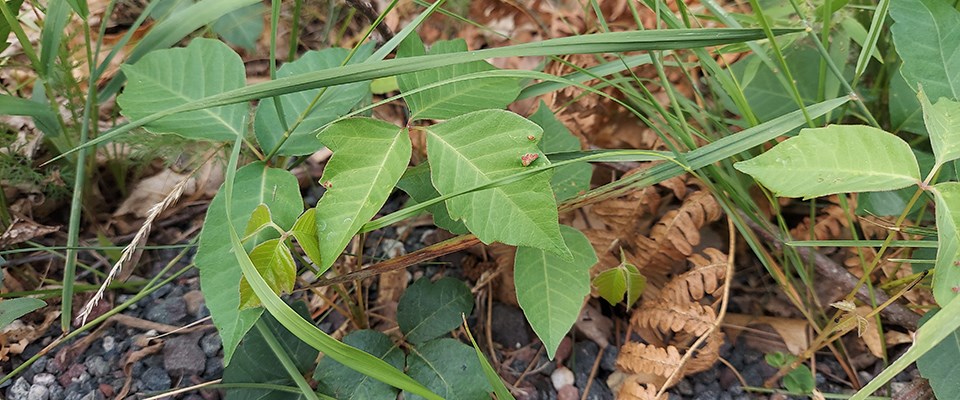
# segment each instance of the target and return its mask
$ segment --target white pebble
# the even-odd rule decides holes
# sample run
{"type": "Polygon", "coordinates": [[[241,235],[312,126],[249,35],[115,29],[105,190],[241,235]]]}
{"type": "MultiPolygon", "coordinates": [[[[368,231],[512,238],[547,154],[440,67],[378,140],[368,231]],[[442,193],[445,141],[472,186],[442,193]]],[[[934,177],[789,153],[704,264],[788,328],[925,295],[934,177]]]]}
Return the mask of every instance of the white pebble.
{"type": "Polygon", "coordinates": [[[560,389],[567,386],[575,384],[575,377],[572,371],[565,367],[561,366],[554,371],[551,375],[551,380],[555,388],[559,390],[560,389]]]}

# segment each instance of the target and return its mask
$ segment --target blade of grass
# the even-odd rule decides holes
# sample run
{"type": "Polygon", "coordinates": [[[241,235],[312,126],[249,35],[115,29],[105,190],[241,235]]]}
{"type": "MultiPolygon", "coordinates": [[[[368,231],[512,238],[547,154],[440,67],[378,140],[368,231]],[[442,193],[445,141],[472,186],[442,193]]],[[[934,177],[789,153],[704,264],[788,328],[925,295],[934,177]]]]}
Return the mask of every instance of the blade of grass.
{"type": "Polygon", "coordinates": [[[879,0],[871,22],[866,41],[864,42],[856,64],[854,77],[851,86],[855,88],[868,65],[875,47],[879,40],[888,11],[891,0],[879,0]]]}
{"type": "MultiPolygon", "coordinates": [[[[671,50],[680,48],[703,47],[758,39],[765,37],[761,31],[753,29],[694,29],[690,30],[674,30],[606,33],[554,39],[510,46],[472,51],[452,56],[448,54],[420,56],[349,65],[259,83],[187,103],[180,106],[164,110],[114,129],[87,144],[93,146],[161,118],[178,113],[232,104],[305,90],[356,82],[492,58],[523,56],[541,56],[586,53],[600,53],[645,50],[671,50]]],[[[798,31],[794,29],[773,30],[771,34],[784,34],[798,31]]],[[[78,150],[74,149],[50,161],[78,150]]]]}
{"type": "Polygon", "coordinates": [[[849,399],[854,400],[861,400],[866,398],[884,385],[922,356],[931,350],[948,336],[954,333],[960,326],[960,297],[956,297],[919,328],[914,337],[914,342],[902,356],[888,366],[871,381],[849,399]]]}
{"type": "Polygon", "coordinates": [[[490,364],[486,357],[482,352],[469,329],[465,315],[462,314],[463,326],[465,332],[473,347],[486,377],[491,386],[494,390],[497,400],[515,400],[515,399],[503,382],[501,378],[490,364]]]}
{"type": "Polygon", "coordinates": [[[283,367],[300,390],[300,394],[308,400],[319,400],[319,398],[306,381],[303,376],[273,333],[266,325],[265,321],[261,318],[255,324],[255,326],[271,350],[280,362],[283,367]]]}
{"type": "MultiPolygon", "coordinates": [[[[884,240],[808,240],[804,241],[792,241],[786,242],[787,246],[798,247],[879,247],[883,245],[884,240]]],[[[911,240],[897,240],[889,243],[887,247],[933,248],[937,248],[937,241],[911,240]]]]}

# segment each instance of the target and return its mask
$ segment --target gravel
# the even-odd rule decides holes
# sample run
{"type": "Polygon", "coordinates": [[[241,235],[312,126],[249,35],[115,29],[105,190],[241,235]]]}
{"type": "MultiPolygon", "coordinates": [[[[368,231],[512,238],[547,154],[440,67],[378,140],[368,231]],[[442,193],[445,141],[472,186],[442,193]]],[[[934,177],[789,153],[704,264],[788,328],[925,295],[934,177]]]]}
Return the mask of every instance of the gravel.
{"type": "Polygon", "coordinates": [[[202,334],[198,332],[177,336],[166,340],[163,349],[163,366],[171,375],[178,376],[187,376],[198,375],[203,372],[205,368],[206,356],[198,343],[202,334]]]}
{"type": "Polygon", "coordinates": [[[182,323],[187,317],[187,308],[186,303],[181,297],[171,297],[157,302],[148,308],[145,316],[148,320],[169,325],[177,325],[182,323]]]}
{"type": "Polygon", "coordinates": [[[167,371],[160,367],[150,367],[140,376],[140,380],[146,390],[155,391],[160,391],[170,389],[172,383],[167,371]]]}
{"type": "Polygon", "coordinates": [[[26,399],[29,392],[31,388],[31,386],[24,377],[20,377],[15,380],[14,384],[10,386],[7,390],[6,396],[8,400],[22,400],[26,399]]]}

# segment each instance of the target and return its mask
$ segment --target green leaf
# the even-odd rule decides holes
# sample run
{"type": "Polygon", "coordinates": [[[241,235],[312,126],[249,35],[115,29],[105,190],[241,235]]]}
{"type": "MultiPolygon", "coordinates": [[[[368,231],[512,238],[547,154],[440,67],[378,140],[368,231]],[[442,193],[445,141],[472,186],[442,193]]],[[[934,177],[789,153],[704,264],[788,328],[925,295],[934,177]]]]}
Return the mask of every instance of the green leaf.
{"type": "Polygon", "coordinates": [[[400,128],[389,123],[369,118],[351,118],[332,125],[319,134],[320,140],[333,151],[333,155],[325,167],[321,180],[322,185],[328,187],[316,206],[316,227],[319,240],[320,260],[314,260],[323,272],[330,267],[359,229],[379,211],[403,173],[411,157],[411,142],[406,128],[400,128]]]}
{"type": "Polygon", "coordinates": [[[271,222],[270,210],[266,204],[260,204],[252,213],[244,231],[244,237],[248,236],[261,230],[271,222]]]}
{"type": "Polygon", "coordinates": [[[892,132],[897,133],[904,131],[919,134],[926,134],[920,102],[918,102],[916,88],[911,88],[905,80],[900,72],[900,66],[897,66],[891,74],[888,86],[889,103],[888,107],[892,132]]]}
{"type": "MultiPolygon", "coordinates": [[[[864,400],[925,354],[930,352],[946,338],[955,333],[960,326],[960,298],[954,298],[935,315],[923,324],[914,336],[914,342],[900,358],[893,362],[871,381],[860,389],[857,393],[850,397],[851,400],[864,400]]],[[[955,374],[948,377],[955,381],[955,374]]],[[[952,360],[956,365],[956,359],[952,360]]]]}
{"type": "Polygon", "coordinates": [[[0,329],[4,328],[15,320],[29,313],[42,307],[46,306],[46,303],[40,299],[24,297],[9,299],[0,302],[0,329]]]}
{"type": "MultiPolygon", "coordinates": [[[[414,167],[408,168],[397,184],[397,187],[404,191],[410,196],[412,200],[418,203],[422,203],[440,196],[431,182],[431,177],[429,163],[425,162],[414,167]]],[[[450,217],[445,204],[442,203],[429,206],[426,209],[432,216],[435,225],[448,231],[455,234],[464,234],[469,231],[462,222],[454,220],[450,217]]]]}
{"type": "Polygon", "coordinates": [[[807,365],[801,364],[784,376],[782,380],[784,388],[789,391],[795,393],[811,393],[815,387],[816,383],[814,375],[807,365]]]}
{"type": "Polygon", "coordinates": [[[935,273],[933,279],[933,292],[937,303],[944,306],[960,293],[960,238],[960,195],[960,183],[952,182],[936,184],[934,190],[936,202],[936,220],[938,240],[938,247],[935,265],[935,273]]]}
{"type": "MultiPolygon", "coordinates": [[[[121,66],[129,81],[125,90],[117,99],[123,115],[131,119],[140,119],[165,109],[243,87],[245,83],[245,70],[242,60],[233,50],[220,41],[200,38],[192,40],[188,47],[155,51],[144,57],[137,64],[121,66]]],[[[232,140],[243,132],[247,120],[248,106],[243,103],[182,113],[163,118],[145,125],[146,129],[157,134],[172,133],[188,138],[221,141],[232,140]]]]}
{"type": "Polygon", "coordinates": [[[923,116],[935,158],[936,168],[947,162],[960,158],[960,103],[942,97],[936,104],[931,104],[923,90],[917,94],[923,109],[923,116]]]}
{"type": "Polygon", "coordinates": [[[623,300],[625,294],[627,298],[626,306],[629,308],[637,301],[643,292],[646,286],[646,278],[641,274],[636,266],[628,263],[624,260],[617,267],[609,269],[597,275],[593,281],[593,285],[597,288],[599,295],[609,302],[612,306],[623,300]]]}
{"type": "MultiPolygon", "coordinates": [[[[536,161],[525,168],[521,159],[526,155],[535,155],[545,159],[535,143],[542,137],[542,129],[535,124],[515,114],[500,110],[485,110],[468,114],[426,128],[428,157],[432,162],[431,176],[434,187],[444,195],[467,189],[532,168],[545,161],[536,161]]],[[[452,198],[447,201],[447,208],[451,217],[460,220],[485,243],[496,241],[512,245],[535,247],[566,255],[570,253],[560,236],[556,203],[549,185],[550,176],[548,172],[509,184],[452,198]]]]}
{"type": "MultiPolygon", "coordinates": [[[[257,383],[291,386],[295,384],[289,374],[280,366],[280,362],[259,331],[255,329],[245,335],[237,348],[232,362],[223,371],[223,382],[229,384],[243,383],[248,384],[257,383]]],[[[285,352],[299,370],[305,373],[312,368],[318,352],[282,326],[268,313],[264,318],[267,329],[272,332],[285,352]]],[[[247,388],[227,389],[227,400],[286,400],[292,398],[291,394],[267,389],[247,388]]],[[[301,317],[308,318],[309,314],[307,307],[303,302],[297,302],[291,306],[301,317]]]]}
{"type": "MultiPolygon", "coordinates": [[[[238,310],[241,304],[239,286],[242,274],[236,260],[229,256],[231,245],[227,227],[226,205],[222,190],[214,198],[208,209],[201,234],[196,260],[200,273],[202,291],[214,322],[223,341],[224,363],[228,364],[239,341],[259,317],[263,309],[238,310]]],[[[273,222],[285,230],[292,226],[303,208],[298,183],[295,177],[286,170],[269,168],[261,161],[245,166],[237,171],[234,184],[242,189],[235,195],[231,203],[232,227],[239,232],[245,228],[252,213],[261,204],[265,204],[272,210],[273,222]]],[[[265,230],[244,244],[251,250],[255,245],[280,236],[275,230],[265,230]]]]}
{"type": "MultiPolygon", "coordinates": [[[[281,239],[271,239],[259,245],[248,255],[262,277],[276,294],[288,293],[292,292],[296,277],[296,266],[289,249],[281,239]]],[[[260,301],[253,292],[245,278],[242,278],[240,284],[240,310],[261,306],[260,301]]]]}
{"type": "Polygon", "coordinates": [[[937,99],[944,97],[955,100],[960,99],[960,13],[949,2],[940,0],[918,0],[909,2],[891,1],[889,12],[895,22],[890,29],[897,51],[903,61],[900,71],[910,87],[915,90],[921,85],[930,98],[937,99]]]}
{"type": "Polygon", "coordinates": [[[316,229],[316,210],[312,208],[305,211],[296,221],[291,231],[292,234],[311,261],[318,265],[320,258],[319,241],[316,229]]]}
{"type": "MultiPolygon", "coordinates": [[[[310,154],[322,148],[323,144],[317,139],[316,131],[331,122],[347,113],[369,95],[369,82],[356,82],[327,88],[312,110],[299,125],[296,125],[298,118],[313,102],[322,89],[305,90],[279,96],[286,123],[280,121],[274,97],[264,99],[258,104],[254,125],[258,142],[265,151],[269,152],[279,144],[286,128],[295,128],[277,154],[282,155],[299,155],[310,154]]],[[[277,71],[277,78],[293,77],[315,71],[339,67],[348,54],[348,50],[341,48],[332,48],[319,51],[308,51],[297,60],[286,64],[277,71]]],[[[370,46],[362,46],[352,61],[364,59],[369,53],[370,46]]]]}
{"type": "Polygon", "coordinates": [[[426,278],[421,278],[408,288],[399,301],[397,308],[397,322],[407,341],[414,344],[419,344],[444,335],[461,325],[461,314],[471,314],[474,304],[473,297],[469,288],[460,280],[447,277],[434,282],[426,278]]]}
{"type": "Polygon", "coordinates": [[[956,362],[960,357],[960,330],[953,330],[946,338],[917,360],[916,364],[921,376],[927,379],[937,398],[941,400],[954,399],[960,399],[960,381],[955,378],[960,371],[960,365],[956,362]]]}
{"type": "MultiPolygon", "coordinates": [[[[324,357],[320,360],[314,373],[314,379],[320,382],[322,392],[339,399],[368,399],[375,400],[379,399],[388,400],[396,399],[399,390],[359,373],[328,357],[324,357]]],[[[404,355],[401,349],[394,344],[388,336],[380,332],[372,330],[360,330],[351,333],[344,337],[343,342],[383,360],[397,369],[402,369],[404,365],[404,355]]]]}
{"type": "Polygon", "coordinates": [[[859,192],[893,190],[920,183],[919,168],[916,159],[908,144],[896,136],[872,127],[848,125],[833,125],[823,128],[801,130],[799,136],[788,139],[761,155],[750,160],[736,163],[735,168],[750,175],[780,196],[809,198],[844,192],[859,192]]]}
{"type": "MultiPolygon", "coordinates": [[[[12,44],[6,40],[11,32],[11,26],[8,24],[6,19],[0,16],[0,38],[4,38],[0,43],[0,53],[12,44]]],[[[22,4],[24,0],[9,0],[5,2],[8,9],[15,14],[18,14],[22,4]]]]}
{"type": "MultiPolygon", "coordinates": [[[[545,103],[541,99],[538,110],[528,118],[543,129],[543,139],[539,142],[538,147],[547,154],[582,150],[579,139],[575,136],[558,120],[545,103]]],[[[566,200],[590,189],[590,183],[593,169],[588,162],[567,165],[556,168],[551,179],[551,186],[558,201],[566,200]]]]}
{"type": "MultiPolygon", "coordinates": [[[[411,354],[407,355],[407,369],[409,376],[421,383],[435,393],[446,399],[471,400],[488,400],[491,389],[484,378],[482,370],[473,349],[454,339],[442,338],[427,342],[411,350],[411,354]]],[[[421,397],[404,392],[404,399],[421,399],[421,397]]]]}
{"type": "Polygon", "coordinates": [[[249,50],[253,50],[264,29],[263,13],[267,10],[263,3],[259,2],[242,8],[235,10],[220,17],[212,26],[212,30],[226,41],[249,50]]]}
{"type": "MultiPolygon", "coordinates": [[[[457,82],[406,96],[405,100],[411,112],[411,120],[428,119],[448,119],[474,111],[489,109],[502,109],[515,100],[520,91],[519,82],[513,78],[484,78],[457,82]]],[[[468,63],[458,64],[401,75],[397,77],[399,88],[405,93],[413,89],[432,83],[472,73],[497,69],[486,61],[474,61],[468,63]]],[[[467,52],[466,42],[462,39],[435,42],[427,53],[419,37],[413,34],[403,41],[398,49],[398,57],[422,56],[428,54],[435,55],[467,52]]]]}
{"type": "MultiPolygon", "coordinates": [[[[781,71],[772,69],[761,61],[759,56],[752,54],[731,65],[730,70],[744,85],[743,92],[755,116],[761,121],[767,121],[799,108],[790,90],[785,88],[781,71]]],[[[798,90],[805,105],[814,104],[825,95],[827,99],[838,94],[838,80],[831,74],[826,75],[823,85],[829,90],[821,96],[819,90],[821,78],[819,68],[822,57],[815,47],[808,44],[799,44],[784,51],[784,57],[789,65],[798,90]]],[[[725,105],[729,109],[736,112],[736,107],[731,99],[726,99],[725,105]]]]}
{"type": "Polygon", "coordinates": [[[598,260],[590,242],[579,230],[566,226],[560,226],[563,239],[573,255],[573,260],[565,260],[555,254],[528,247],[518,247],[515,256],[514,276],[518,301],[533,329],[544,344],[550,358],[552,359],[561,341],[576,321],[584,301],[590,290],[590,281],[589,270],[598,260]]]}

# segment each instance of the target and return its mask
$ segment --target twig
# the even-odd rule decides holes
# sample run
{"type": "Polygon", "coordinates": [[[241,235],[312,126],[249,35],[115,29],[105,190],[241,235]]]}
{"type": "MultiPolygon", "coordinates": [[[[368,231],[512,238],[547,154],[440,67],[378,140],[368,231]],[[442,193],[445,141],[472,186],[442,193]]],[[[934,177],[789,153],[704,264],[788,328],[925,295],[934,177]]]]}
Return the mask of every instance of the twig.
{"type": "Polygon", "coordinates": [[[593,382],[596,376],[598,371],[599,365],[603,356],[606,347],[604,347],[599,350],[598,354],[593,363],[586,385],[583,392],[581,396],[581,400],[585,400],[587,399],[593,382]]]}
{"type": "MultiPolygon", "coordinates": [[[[812,262],[815,266],[817,272],[826,278],[826,280],[835,283],[842,291],[850,291],[857,286],[858,278],[829,258],[810,248],[798,247],[794,249],[804,262],[812,262]]],[[[892,302],[880,312],[886,321],[903,327],[910,330],[916,330],[920,316],[900,303],[892,302]]],[[[773,228],[769,224],[759,225],[752,219],[744,215],[744,220],[755,232],[771,244],[775,249],[782,250],[784,241],[772,233],[773,228]]],[[[857,291],[857,298],[870,304],[871,300],[870,293],[867,287],[861,285],[857,291]]],[[[890,298],[884,291],[874,291],[874,300],[879,303],[887,302],[890,298]]]]}
{"type": "Polygon", "coordinates": [[[481,243],[474,235],[469,234],[455,237],[418,250],[411,253],[386,260],[364,269],[343,275],[327,279],[320,279],[308,287],[300,290],[327,286],[360,280],[391,271],[403,269],[428,260],[468,248],[481,243]]]}
{"type": "MultiPolygon", "coordinates": [[[[375,9],[373,4],[367,1],[355,0],[347,0],[346,2],[352,7],[357,10],[371,23],[377,22],[380,13],[375,9]]],[[[381,36],[383,41],[386,42],[393,38],[394,34],[384,23],[379,23],[374,27],[381,36]]]]}

